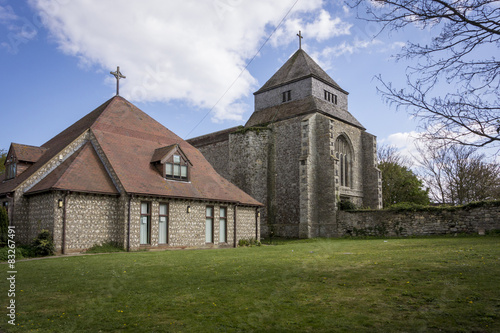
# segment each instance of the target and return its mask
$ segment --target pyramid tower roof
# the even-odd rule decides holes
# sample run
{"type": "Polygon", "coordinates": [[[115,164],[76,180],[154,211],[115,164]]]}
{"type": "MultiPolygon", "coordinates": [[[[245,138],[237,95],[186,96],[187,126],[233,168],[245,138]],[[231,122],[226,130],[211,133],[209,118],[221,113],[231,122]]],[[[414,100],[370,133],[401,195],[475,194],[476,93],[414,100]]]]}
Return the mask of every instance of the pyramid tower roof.
{"type": "Polygon", "coordinates": [[[347,93],[303,50],[299,48],[275,74],[254,94],[258,94],[278,87],[293,82],[304,79],[308,77],[313,77],[345,93],[347,93]]]}

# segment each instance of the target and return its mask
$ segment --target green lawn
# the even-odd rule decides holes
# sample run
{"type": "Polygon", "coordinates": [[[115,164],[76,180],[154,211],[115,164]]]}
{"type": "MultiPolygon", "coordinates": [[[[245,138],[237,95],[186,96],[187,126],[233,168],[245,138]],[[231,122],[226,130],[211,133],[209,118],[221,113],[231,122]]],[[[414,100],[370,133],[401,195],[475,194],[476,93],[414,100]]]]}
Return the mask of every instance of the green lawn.
{"type": "MultiPolygon", "coordinates": [[[[122,332],[367,332],[500,332],[500,237],[432,237],[404,239],[321,239],[285,242],[280,245],[233,249],[119,253],[55,258],[18,262],[16,281],[16,326],[8,325],[5,307],[9,304],[6,296],[0,299],[4,313],[0,322],[0,331],[13,332],[122,332]]],[[[6,278],[0,278],[0,288],[5,296],[9,288],[6,278]]],[[[3,275],[7,276],[8,266],[2,263],[3,275]]]]}

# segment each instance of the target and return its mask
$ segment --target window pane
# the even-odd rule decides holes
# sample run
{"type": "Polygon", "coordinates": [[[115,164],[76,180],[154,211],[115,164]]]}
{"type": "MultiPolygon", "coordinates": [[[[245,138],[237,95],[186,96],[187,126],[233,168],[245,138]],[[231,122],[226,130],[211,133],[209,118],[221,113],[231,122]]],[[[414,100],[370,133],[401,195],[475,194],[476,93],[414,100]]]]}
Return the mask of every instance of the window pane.
{"type": "Polygon", "coordinates": [[[174,164],[179,164],[181,161],[180,155],[175,155],[174,154],[173,159],[174,164]]]}
{"type": "Polygon", "coordinates": [[[226,217],[226,208],[224,207],[225,208],[220,208],[220,217],[226,217]]]}
{"type": "Polygon", "coordinates": [[[167,220],[166,216],[160,216],[159,225],[159,242],[160,244],[164,244],[167,243],[167,220]]]}
{"type": "Polygon", "coordinates": [[[174,171],[173,175],[179,177],[180,175],[180,165],[178,165],[174,164],[174,171]]]}
{"type": "Polygon", "coordinates": [[[167,215],[167,205],[165,204],[160,204],[160,215],[167,215]]]}
{"type": "Polygon", "coordinates": [[[173,167],[171,163],[166,163],[165,166],[165,174],[168,176],[172,176],[173,167]]]}
{"type": "Polygon", "coordinates": [[[187,166],[181,166],[181,177],[186,178],[187,176],[187,166]]]}
{"type": "Polygon", "coordinates": [[[140,220],[141,220],[140,227],[140,244],[149,244],[149,229],[150,231],[149,224],[149,216],[142,216],[140,220]]]}
{"type": "Polygon", "coordinates": [[[149,207],[148,203],[141,203],[141,214],[148,214],[149,212],[149,207]]]}
{"type": "Polygon", "coordinates": [[[227,242],[226,237],[226,219],[220,219],[219,240],[219,242],[223,242],[223,243],[227,242]]]}
{"type": "Polygon", "coordinates": [[[213,232],[212,230],[213,226],[213,221],[211,218],[207,218],[206,221],[206,243],[213,243],[213,232]]]}
{"type": "Polygon", "coordinates": [[[208,217],[212,217],[213,215],[213,207],[206,207],[206,216],[208,217]]]}

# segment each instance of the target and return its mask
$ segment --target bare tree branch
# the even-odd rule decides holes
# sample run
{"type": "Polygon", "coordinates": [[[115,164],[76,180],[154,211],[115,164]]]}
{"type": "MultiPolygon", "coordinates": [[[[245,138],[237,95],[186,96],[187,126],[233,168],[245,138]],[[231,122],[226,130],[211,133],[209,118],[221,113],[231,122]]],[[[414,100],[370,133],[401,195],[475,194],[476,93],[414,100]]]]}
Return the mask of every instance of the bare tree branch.
{"type": "Polygon", "coordinates": [[[350,7],[365,8],[364,14],[358,16],[366,20],[383,24],[382,30],[400,30],[410,25],[422,28],[431,28],[438,33],[427,46],[409,42],[396,56],[397,60],[415,60],[419,63],[407,69],[407,89],[395,89],[391,83],[385,82],[379,74],[377,78],[381,84],[379,90],[387,102],[399,108],[405,108],[411,114],[419,118],[431,138],[479,147],[488,146],[500,146],[500,62],[496,57],[500,44],[500,0],[460,0],[456,1],[434,0],[352,0],[350,7]],[[437,90],[445,83],[455,89],[442,96],[437,90]]]}

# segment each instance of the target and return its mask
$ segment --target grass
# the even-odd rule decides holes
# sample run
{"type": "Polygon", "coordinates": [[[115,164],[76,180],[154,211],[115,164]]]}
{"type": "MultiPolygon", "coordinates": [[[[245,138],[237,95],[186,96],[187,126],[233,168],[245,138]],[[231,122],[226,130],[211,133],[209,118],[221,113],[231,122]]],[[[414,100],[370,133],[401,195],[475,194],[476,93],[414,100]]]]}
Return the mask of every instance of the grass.
{"type": "MultiPolygon", "coordinates": [[[[198,332],[481,332],[500,332],[500,237],[432,237],[404,239],[321,239],[278,242],[282,245],[213,250],[195,250],[127,253],[55,258],[18,262],[16,281],[17,326],[8,325],[5,313],[0,323],[0,331],[13,332],[198,332]]],[[[1,278],[0,289],[5,292],[8,288],[6,278],[1,278]]],[[[4,310],[8,300],[2,297],[0,304],[4,310]]],[[[7,276],[7,265],[0,265],[7,276]]]]}

